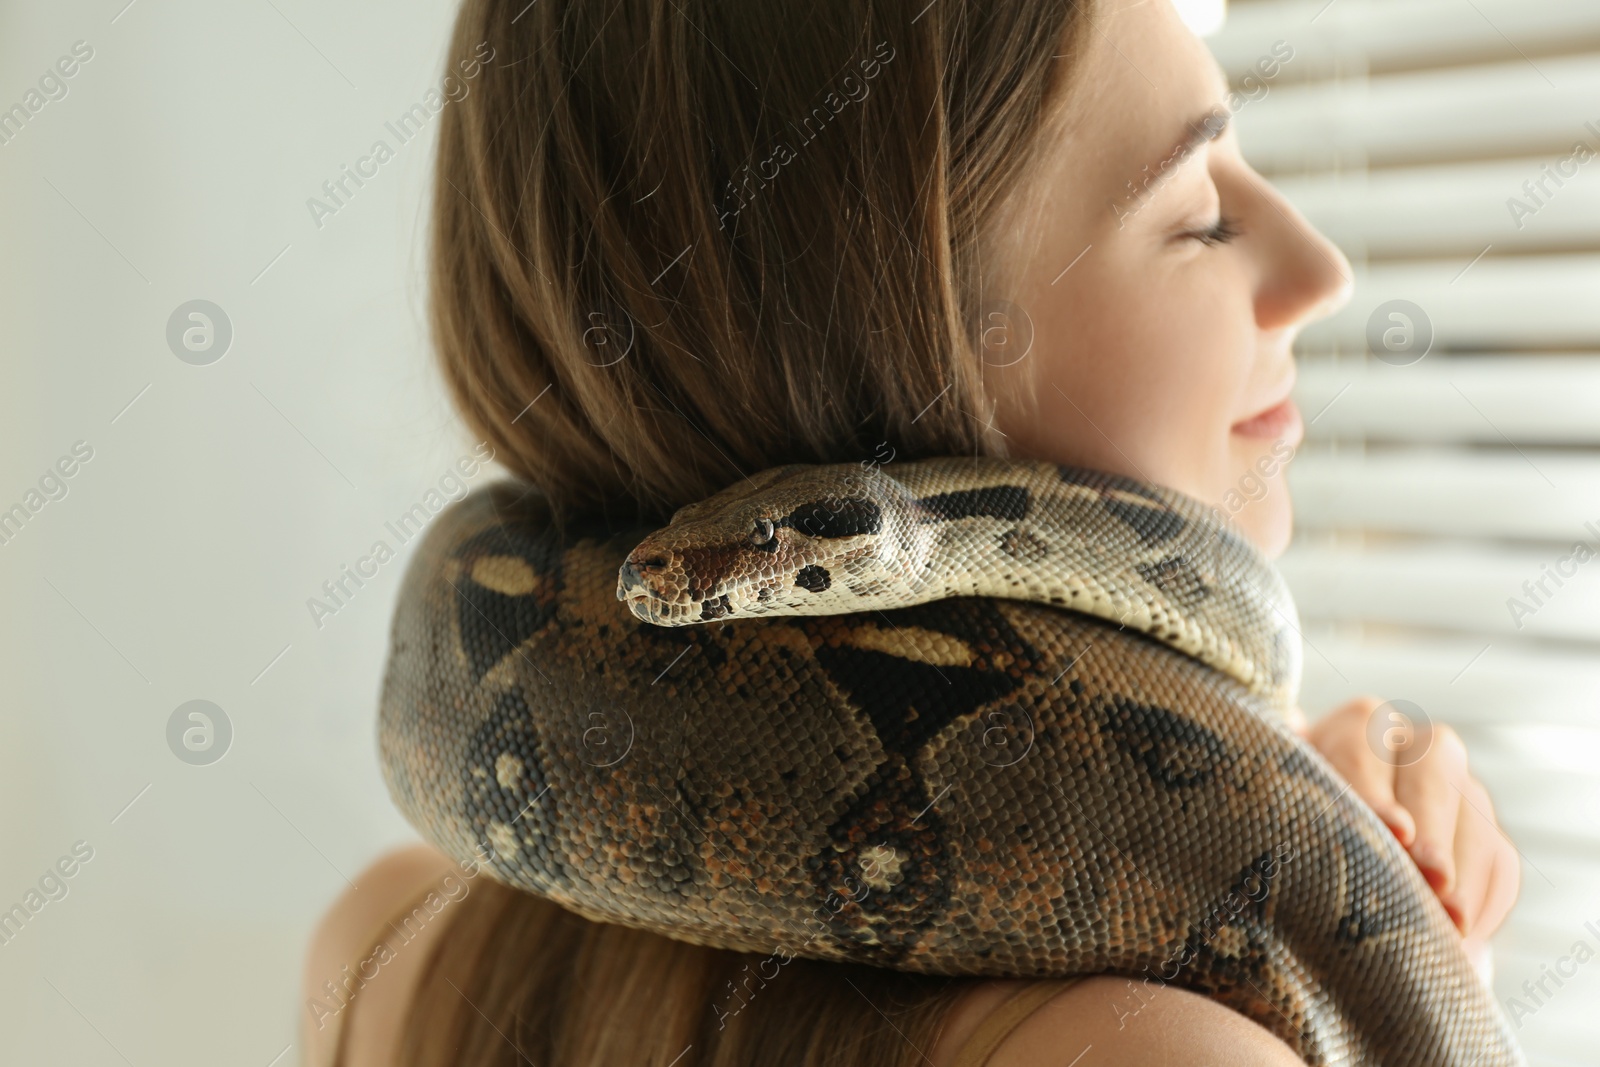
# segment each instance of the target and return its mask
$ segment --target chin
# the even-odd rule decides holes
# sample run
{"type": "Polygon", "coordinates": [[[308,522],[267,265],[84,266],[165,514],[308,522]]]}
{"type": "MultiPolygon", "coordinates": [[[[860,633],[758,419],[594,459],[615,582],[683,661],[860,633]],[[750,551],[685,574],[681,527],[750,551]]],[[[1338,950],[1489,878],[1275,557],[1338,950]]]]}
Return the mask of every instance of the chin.
{"type": "Polygon", "coordinates": [[[1276,559],[1288,548],[1293,532],[1293,506],[1286,474],[1302,438],[1300,433],[1291,432],[1272,439],[1235,432],[1232,436],[1229,461],[1236,478],[1222,496],[1225,509],[1242,531],[1267,558],[1276,559]]]}
{"type": "Polygon", "coordinates": [[[1271,492],[1259,500],[1250,502],[1233,517],[1242,531],[1268,559],[1277,559],[1287,549],[1293,534],[1293,507],[1287,491],[1271,492]]]}

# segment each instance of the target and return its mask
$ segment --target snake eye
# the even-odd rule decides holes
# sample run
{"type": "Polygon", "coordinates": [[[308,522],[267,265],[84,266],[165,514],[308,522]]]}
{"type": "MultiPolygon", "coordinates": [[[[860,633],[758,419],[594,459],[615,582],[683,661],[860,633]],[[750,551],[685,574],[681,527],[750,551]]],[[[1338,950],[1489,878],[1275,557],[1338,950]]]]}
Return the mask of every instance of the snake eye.
{"type": "Polygon", "coordinates": [[[771,520],[764,518],[760,518],[755,521],[750,537],[751,543],[758,547],[764,546],[772,542],[775,536],[775,527],[771,520]]]}

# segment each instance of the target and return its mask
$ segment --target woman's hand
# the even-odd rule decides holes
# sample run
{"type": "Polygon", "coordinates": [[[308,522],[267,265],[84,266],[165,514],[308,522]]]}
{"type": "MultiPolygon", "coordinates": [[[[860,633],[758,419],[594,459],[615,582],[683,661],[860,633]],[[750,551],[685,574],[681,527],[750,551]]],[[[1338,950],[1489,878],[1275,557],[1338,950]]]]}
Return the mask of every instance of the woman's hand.
{"type": "Polygon", "coordinates": [[[1346,703],[1308,727],[1301,713],[1293,727],[1335,767],[1355,792],[1378,814],[1413,858],[1465,938],[1468,952],[1482,968],[1489,938],[1505,919],[1518,895],[1520,879],[1519,854],[1498,827],[1487,791],[1469,772],[1466,749],[1456,732],[1446,725],[1416,725],[1416,734],[1400,746],[1395,732],[1371,721],[1384,702],[1367,696],[1346,703]]]}

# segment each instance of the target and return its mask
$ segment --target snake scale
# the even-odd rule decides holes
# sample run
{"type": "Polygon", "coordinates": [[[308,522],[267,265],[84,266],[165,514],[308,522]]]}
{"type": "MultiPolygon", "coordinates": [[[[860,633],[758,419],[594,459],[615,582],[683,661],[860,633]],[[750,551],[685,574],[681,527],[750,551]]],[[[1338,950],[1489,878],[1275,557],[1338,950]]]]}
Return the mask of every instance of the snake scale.
{"type": "Polygon", "coordinates": [[[663,530],[552,523],[540,496],[506,483],[477,491],[437,519],[409,568],[395,618],[378,728],[383,770],[396,804],[430,841],[458,859],[487,854],[492,876],[589,916],[712,946],[954,975],[1126,975],[1135,1007],[1170,983],[1213,997],[1271,1030],[1311,1064],[1504,1065],[1524,1062],[1496,1004],[1467,961],[1448,917],[1391,833],[1285,723],[1301,678],[1296,609],[1276,570],[1214,509],[1171,490],[1116,476],[1026,460],[942,458],[894,464],[775,467],[678,511],[663,530]]]}

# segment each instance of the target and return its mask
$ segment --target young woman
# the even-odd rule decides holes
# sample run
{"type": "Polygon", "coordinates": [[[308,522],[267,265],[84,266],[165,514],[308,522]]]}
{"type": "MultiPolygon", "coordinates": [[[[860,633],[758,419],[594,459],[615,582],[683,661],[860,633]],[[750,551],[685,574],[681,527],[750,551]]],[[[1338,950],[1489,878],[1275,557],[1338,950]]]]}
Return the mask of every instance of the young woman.
{"type": "MultiPolygon", "coordinates": [[[[1281,469],[1304,431],[1290,396],[1296,332],[1347,298],[1349,264],[1240,157],[1222,74],[1165,0],[834,0],[804,5],[717,0],[465,0],[451,58],[494,50],[475,87],[443,116],[435,209],[434,315],[445,375],[466,418],[509,468],[564,510],[660,519],[747,473],[784,463],[987,453],[1098,468],[1175,488],[1220,508],[1269,556],[1287,546],[1292,518],[1281,469]],[[1269,493],[1240,493],[1264,475],[1269,493]]],[[[1208,1000],[1171,988],[1131,1009],[1125,980],[1103,976],[1073,985],[939,978],[798,960],[734,1012],[723,994],[748,957],[587,921],[419,847],[380,859],[324,918],[306,964],[307,1063],[608,1065],[905,1064],[956,1067],[1098,1063],[1295,1063],[1295,1057],[1262,1027],[1208,1000]]],[[[1519,868],[1455,734],[1440,729],[1422,761],[1400,768],[1365,741],[1377,700],[1360,699],[1301,729],[1400,837],[1479,958],[1516,897],[1519,868]]]]}

